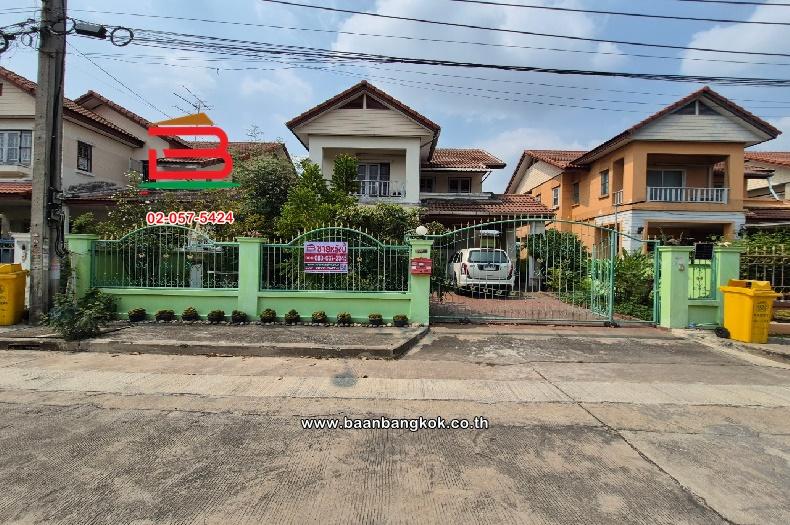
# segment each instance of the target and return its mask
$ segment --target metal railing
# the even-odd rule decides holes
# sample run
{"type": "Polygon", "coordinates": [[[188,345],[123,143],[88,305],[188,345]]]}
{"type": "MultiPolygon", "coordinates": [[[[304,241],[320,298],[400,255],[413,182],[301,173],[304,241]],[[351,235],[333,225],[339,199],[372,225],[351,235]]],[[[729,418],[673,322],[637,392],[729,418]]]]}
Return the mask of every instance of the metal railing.
{"type": "Polygon", "coordinates": [[[324,227],[303,234],[286,243],[261,244],[260,290],[273,291],[300,291],[309,290],[359,292],[404,292],[409,290],[409,266],[410,246],[383,244],[367,233],[344,227],[324,227]]]}
{"type": "Polygon", "coordinates": [[[15,242],[13,239],[0,239],[0,263],[13,263],[14,260],[15,242]]]}
{"type": "Polygon", "coordinates": [[[728,197],[728,188],[709,188],[687,187],[647,187],[647,200],[655,202],[678,202],[701,203],[727,203],[728,197]]]}
{"type": "Polygon", "coordinates": [[[136,230],[118,240],[100,240],[94,242],[92,252],[92,285],[96,287],[115,288],[189,288],[238,289],[239,247],[237,243],[215,242],[202,232],[179,226],[153,226],[136,230]]]}
{"type": "Polygon", "coordinates": [[[688,287],[688,299],[697,300],[713,299],[716,286],[715,257],[710,259],[695,259],[693,254],[690,254],[688,269],[688,276],[689,280],[688,287]]]}
{"type": "Polygon", "coordinates": [[[770,282],[772,287],[776,292],[781,294],[780,300],[790,300],[790,246],[782,244],[767,246],[746,246],[740,257],[740,278],[745,279],[750,279],[770,282]]]}
{"type": "Polygon", "coordinates": [[[623,197],[624,193],[622,189],[615,192],[614,191],[613,198],[613,204],[616,205],[622,205],[623,201],[623,197]]]}
{"type": "Polygon", "coordinates": [[[370,180],[358,180],[359,188],[358,197],[376,198],[397,199],[405,197],[405,185],[392,181],[370,180]]]}

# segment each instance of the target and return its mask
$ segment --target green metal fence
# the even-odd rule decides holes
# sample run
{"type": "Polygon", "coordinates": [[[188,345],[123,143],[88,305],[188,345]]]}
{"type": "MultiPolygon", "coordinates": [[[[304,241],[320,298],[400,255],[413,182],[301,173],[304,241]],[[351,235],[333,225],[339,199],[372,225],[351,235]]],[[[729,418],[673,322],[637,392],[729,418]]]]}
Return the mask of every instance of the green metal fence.
{"type": "Polygon", "coordinates": [[[91,254],[92,286],[107,288],[190,288],[233,289],[238,288],[239,248],[237,243],[215,242],[202,232],[179,226],[152,226],[136,230],[117,240],[99,240],[94,242],[91,254]]]}
{"type": "Polygon", "coordinates": [[[359,292],[403,292],[409,290],[409,263],[410,247],[406,245],[384,244],[365,232],[345,227],[332,226],[316,229],[302,234],[285,243],[269,243],[261,245],[260,290],[277,291],[313,291],[317,290],[359,292]]]}
{"type": "Polygon", "coordinates": [[[692,253],[689,260],[688,270],[689,282],[688,287],[689,295],[688,299],[712,299],[716,290],[715,275],[715,258],[705,259],[696,259],[692,253]]]}
{"type": "Polygon", "coordinates": [[[779,300],[785,301],[790,300],[790,247],[783,244],[769,246],[754,246],[746,245],[740,259],[740,278],[745,279],[750,279],[770,282],[773,289],[782,295],[779,300]]]}

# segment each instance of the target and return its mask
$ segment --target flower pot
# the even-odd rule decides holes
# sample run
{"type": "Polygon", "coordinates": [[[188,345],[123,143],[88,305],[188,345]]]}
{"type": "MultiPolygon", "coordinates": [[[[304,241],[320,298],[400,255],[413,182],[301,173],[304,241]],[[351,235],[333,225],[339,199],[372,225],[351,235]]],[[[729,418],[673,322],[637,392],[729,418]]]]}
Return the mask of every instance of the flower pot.
{"type": "Polygon", "coordinates": [[[383,319],[371,318],[369,320],[369,324],[373,326],[381,326],[383,323],[383,319]]]}
{"type": "Polygon", "coordinates": [[[407,326],[408,322],[408,320],[393,320],[393,323],[395,327],[403,327],[407,326]]]}

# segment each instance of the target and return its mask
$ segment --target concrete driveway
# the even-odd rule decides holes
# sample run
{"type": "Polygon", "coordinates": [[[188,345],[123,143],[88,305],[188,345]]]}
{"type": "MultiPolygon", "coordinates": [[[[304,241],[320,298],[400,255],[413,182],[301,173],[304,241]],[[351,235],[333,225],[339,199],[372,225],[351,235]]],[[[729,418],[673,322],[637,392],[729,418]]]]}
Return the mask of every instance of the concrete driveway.
{"type": "Polygon", "coordinates": [[[398,361],[129,355],[20,351],[0,352],[0,521],[6,523],[432,523],[790,523],[790,366],[724,349],[720,351],[652,329],[571,329],[455,326],[434,328],[408,355],[398,361]],[[307,418],[380,418],[488,418],[488,430],[304,430],[307,418]]]}

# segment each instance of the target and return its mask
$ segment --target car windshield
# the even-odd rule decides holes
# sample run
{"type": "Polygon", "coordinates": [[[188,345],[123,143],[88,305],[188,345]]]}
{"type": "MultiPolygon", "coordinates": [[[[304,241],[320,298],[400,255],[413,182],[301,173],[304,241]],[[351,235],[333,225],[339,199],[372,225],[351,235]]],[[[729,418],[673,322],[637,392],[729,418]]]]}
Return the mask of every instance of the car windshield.
{"type": "Polygon", "coordinates": [[[505,252],[501,250],[476,250],[469,253],[469,262],[474,263],[505,263],[509,261],[505,252]]]}

